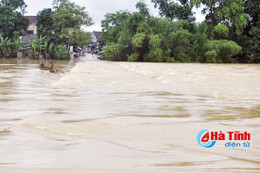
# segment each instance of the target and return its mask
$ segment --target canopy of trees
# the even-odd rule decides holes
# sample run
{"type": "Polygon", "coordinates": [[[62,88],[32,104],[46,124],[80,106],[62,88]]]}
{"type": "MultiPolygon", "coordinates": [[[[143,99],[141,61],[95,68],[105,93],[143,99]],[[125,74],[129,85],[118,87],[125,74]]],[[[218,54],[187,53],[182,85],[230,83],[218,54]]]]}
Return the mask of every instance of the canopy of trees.
{"type": "Polygon", "coordinates": [[[5,38],[13,39],[13,38],[18,36],[21,35],[24,30],[26,30],[29,24],[29,22],[27,18],[23,17],[23,15],[25,11],[26,5],[24,1],[25,0],[1,0],[0,3],[0,34],[5,38]]]}
{"type": "Polygon", "coordinates": [[[31,57],[36,58],[42,56],[52,58],[58,58],[60,59],[69,58],[68,49],[68,45],[76,45],[82,47],[89,42],[91,37],[89,33],[82,30],[82,26],[88,26],[92,24],[92,20],[89,16],[84,7],[78,5],[67,0],[53,0],[53,8],[44,9],[38,13],[37,34],[35,40],[29,43],[29,45],[23,45],[19,37],[23,35],[27,29],[29,23],[28,19],[23,16],[26,6],[24,0],[1,0],[0,3],[0,57],[16,57],[16,53],[24,46],[31,47],[29,54],[31,57]]]}
{"type": "Polygon", "coordinates": [[[38,30],[38,35],[42,35],[44,37],[50,38],[51,41],[57,43],[62,44],[62,43],[70,45],[76,44],[82,46],[88,43],[90,39],[90,34],[82,30],[82,26],[88,26],[92,25],[92,19],[85,10],[85,7],[82,7],[68,0],[54,0],[53,3],[54,6],[53,9],[45,9],[39,12],[37,16],[38,16],[38,22],[37,26],[38,30]]]}
{"type": "Polygon", "coordinates": [[[141,1],[135,5],[139,12],[119,11],[115,13],[111,13],[107,14],[102,22],[103,32],[103,37],[102,41],[106,43],[105,54],[110,60],[145,61],[162,62],[194,62],[217,63],[235,63],[239,62],[248,63],[259,63],[259,35],[260,31],[259,22],[259,1],[247,0],[248,1],[238,0],[180,0],[176,1],[168,0],[151,0],[160,11],[161,18],[150,16],[148,7],[141,1]],[[205,21],[201,23],[194,23],[195,19],[192,10],[193,7],[200,7],[202,4],[204,8],[202,11],[206,16],[205,21]]]}

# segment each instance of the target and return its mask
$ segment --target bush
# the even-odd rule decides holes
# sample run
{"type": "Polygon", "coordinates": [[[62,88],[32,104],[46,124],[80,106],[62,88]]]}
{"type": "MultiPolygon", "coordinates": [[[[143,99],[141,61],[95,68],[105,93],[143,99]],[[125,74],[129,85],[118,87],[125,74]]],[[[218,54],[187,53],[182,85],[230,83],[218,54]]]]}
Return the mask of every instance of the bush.
{"type": "Polygon", "coordinates": [[[106,48],[104,50],[104,54],[107,58],[108,57],[109,60],[120,61],[118,60],[123,60],[122,56],[123,57],[124,56],[122,52],[124,47],[124,46],[118,43],[112,43],[108,44],[106,48]]]}
{"type": "Polygon", "coordinates": [[[159,48],[157,48],[150,50],[149,53],[144,56],[144,61],[149,62],[163,62],[164,58],[163,50],[159,48]]]}
{"type": "Polygon", "coordinates": [[[62,45],[58,45],[55,49],[55,57],[59,59],[69,59],[70,57],[68,53],[68,50],[66,46],[62,45]]]}
{"type": "Polygon", "coordinates": [[[217,63],[217,58],[216,60],[217,56],[217,52],[214,50],[210,50],[212,51],[209,51],[205,53],[206,61],[208,63],[217,63]]]}
{"type": "Polygon", "coordinates": [[[225,25],[222,24],[220,25],[215,26],[212,32],[213,32],[213,35],[214,39],[227,39],[228,37],[229,32],[229,28],[225,25]]]}
{"type": "Polygon", "coordinates": [[[208,40],[204,46],[203,49],[205,53],[204,54],[204,62],[223,63],[231,63],[235,62],[235,59],[231,58],[236,55],[237,55],[241,52],[242,48],[235,43],[236,42],[225,40],[208,40]]]}
{"type": "Polygon", "coordinates": [[[134,53],[128,56],[128,61],[137,61],[140,55],[138,53],[134,53]]]}
{"type": "Polygon", "coordinates": [[[188,31],[186,30],[180,30],[176,32],[172,32],[170,35],[170,41],[171,55],[176,61],[181,62],[190,62],[192,61],[192,57],[195,56],[194,49],[192,42],[193,35],[188,31]]]}

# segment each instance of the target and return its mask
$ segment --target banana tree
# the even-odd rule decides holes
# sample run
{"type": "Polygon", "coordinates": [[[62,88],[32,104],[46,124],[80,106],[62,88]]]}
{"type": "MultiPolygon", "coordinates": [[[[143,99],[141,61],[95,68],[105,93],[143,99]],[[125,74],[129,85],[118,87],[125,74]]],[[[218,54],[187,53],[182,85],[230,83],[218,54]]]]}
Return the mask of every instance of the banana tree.
{"type": "Polygon", "coordinates": [[[56,44],[52,43],[49,45],[48,52],[48,57],[50,58],[54,58],[54,51],[55,45],[56,44]]]}
{"type": "Polygon", "coordinates": [[[35,44],[38,52],[38,55],[42,55],[42,52],[44,45],[43,46],[44,42],[45,37],[42,37],[42,34],[39,38],[36,34],[35,44]]]}
{"type": "Polygon", "coordinates": [[[35,58],[37,57],[37,54],[36,45],[34,41],[29,41],[29,44],[32,49],[32,57],[35,58]]]}
{"type": "Polygon", "coordinates": [[[11,53],[11,47],[10,49],[11,45],[11,40],[7,37],[8,38],[3,38],[0,34],[0,54],[4,57],[10,57],[11,53]]]}
{"type": "Polygon", "coordinates": [[[22,45],[21,39],[19,38],[17,38],[13,43],[13,47],[14,47],[12,51],[12,53],[14,56],[17,55],[18,52],[21,51],[22,45]]]}

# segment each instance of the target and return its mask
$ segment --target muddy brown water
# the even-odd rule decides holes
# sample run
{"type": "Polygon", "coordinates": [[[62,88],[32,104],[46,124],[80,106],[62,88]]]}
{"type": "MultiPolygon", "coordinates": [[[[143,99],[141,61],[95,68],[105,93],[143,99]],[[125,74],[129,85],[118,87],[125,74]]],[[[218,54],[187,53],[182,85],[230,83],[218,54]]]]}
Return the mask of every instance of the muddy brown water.
{"type": "Polygon", "coordinates": [[[121,172],[170,172],[260,172],[260,65],[216,64],[182,64],[117,62],[99,61],[89,55],[78,60],[80,62],[57,61],[53,63],[63,69],[66,74],[55,74],[37,69],[39,61],[22,59],[0,60],[0,172],[121,172]],[[249,131],[252,136],[249,147],[224,147],[227,141],[217,141],[216,145],[209,149],[201,147],[196,141],[197,133],[203,129],[209,129],[219,131],[249,131]]]}

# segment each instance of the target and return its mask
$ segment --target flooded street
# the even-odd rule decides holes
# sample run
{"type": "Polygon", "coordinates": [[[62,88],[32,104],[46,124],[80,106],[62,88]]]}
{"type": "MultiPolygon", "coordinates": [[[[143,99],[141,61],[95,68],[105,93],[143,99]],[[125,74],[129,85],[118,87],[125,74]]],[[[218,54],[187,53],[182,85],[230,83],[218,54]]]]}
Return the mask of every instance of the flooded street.
{"type": "Polygon", "coordinates": [[[90,172],[99,173],[114,172],[123,173],[138,172],[142,173],[181,172],[260,172],[260,65],[216,64],[183,64],[115,62],[99,61],[88,55],[75,64],[64,61],[54,63],[65,70],[65,74],[55,74],[37,69],[39,61],[13,60],[0,61],[0,172],[13,172],[17,173],[30,172],[90,172]],[[226,141],[218,141],[213,148],[202,148],[196,140],[198,133],[204,129],[220,131],[247,131],[251,133],[252,138],[250,147],[225,147],[226,141]]]}

